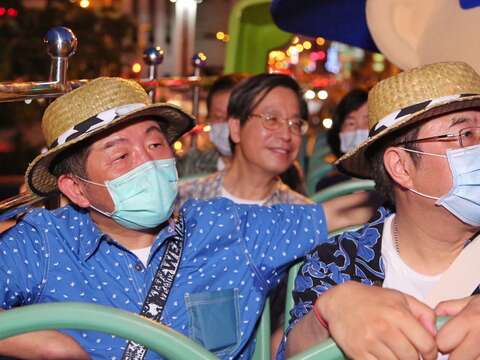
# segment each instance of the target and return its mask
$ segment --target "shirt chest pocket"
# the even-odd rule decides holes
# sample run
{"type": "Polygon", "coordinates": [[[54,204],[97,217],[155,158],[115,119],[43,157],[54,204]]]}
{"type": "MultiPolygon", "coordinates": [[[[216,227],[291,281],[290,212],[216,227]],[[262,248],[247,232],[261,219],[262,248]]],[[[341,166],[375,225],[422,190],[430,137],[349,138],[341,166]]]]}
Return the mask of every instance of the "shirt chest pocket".
{"type": "Polygon", "coordinates": [[[198,342],[207,349],[215,353],[216,356],[221,357],[233,350],[239,344],[240,338],[240,327],[239,298],[238,289],[226,289],[226,290],[211,292],[191,293],[185,295],[185,301],[188,313],[190,337],[198,342]]]}

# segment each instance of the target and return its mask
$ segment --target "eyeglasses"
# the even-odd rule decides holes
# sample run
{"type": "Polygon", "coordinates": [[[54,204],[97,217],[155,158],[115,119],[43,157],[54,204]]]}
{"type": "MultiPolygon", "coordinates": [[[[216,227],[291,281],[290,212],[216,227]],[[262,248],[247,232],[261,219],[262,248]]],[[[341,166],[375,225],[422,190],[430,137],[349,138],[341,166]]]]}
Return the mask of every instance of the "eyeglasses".
{"type": "Polygon", "coordinates": [[[303,135],[307,132],[308,128],[308,123],[303,119],[299,117],[294,117],[287,119],[282,118],[274,115],[264,114],[250,114],[248,118],[253,117],[260,118],[265,129],[275,131],[281,128],[286,123],[292,134],[299,135],[303,135]]]}
{"type": "Polygon", "coordinates": [[[403,142],[396,145],[402,145],[412,143],[422,142],[429,141],[453,141],[458,140],[460,147],[467,147],[479,144],[480,142],[480,127],[469,127],[461,129],[458,133],[452,133],[440,135],[408,141],[403,142]]]}

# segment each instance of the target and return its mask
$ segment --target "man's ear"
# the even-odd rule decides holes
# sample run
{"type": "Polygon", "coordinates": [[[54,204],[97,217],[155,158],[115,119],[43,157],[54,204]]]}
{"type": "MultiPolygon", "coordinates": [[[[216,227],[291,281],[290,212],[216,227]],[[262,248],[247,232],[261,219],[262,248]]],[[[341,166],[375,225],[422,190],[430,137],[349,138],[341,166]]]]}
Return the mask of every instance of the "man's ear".
{"type": "Polygon", "coordinates": [[[415,164],[409,154],[404,150],[400,148],[396,147],[390,147],[385,150],[383,158],[384,166],[386,171],[395,182],[404,188],[410,188],[414,187],[412,174],[415,170],[415,164]]]}
{"type": "Polygon", "coordinates": [[[240,120],[236,118],[229,118],[228,120],[230,135],[231,140],[237,145],[240,141],[240,132],[241,128],[240,124],[240,120]]]}
{"type": "Polygon", "coordinates": [[[78,206],[83,208],[87,208],[91,205],[88,199],[85,194],[84,189],[84,185],[80,183],[80,181],[75,177],[71,175],[62,175],[57,179],[57,184],[59,189],[70,201],[78,206]]]}

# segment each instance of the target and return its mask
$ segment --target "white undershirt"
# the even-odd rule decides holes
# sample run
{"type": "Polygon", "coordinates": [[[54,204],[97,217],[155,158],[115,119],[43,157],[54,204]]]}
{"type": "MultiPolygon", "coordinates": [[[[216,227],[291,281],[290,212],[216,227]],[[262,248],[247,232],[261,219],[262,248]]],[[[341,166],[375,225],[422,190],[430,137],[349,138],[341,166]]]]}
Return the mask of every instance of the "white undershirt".
{"type": "Polygon", "coordinates": [[[132,253],[136,255],[139,260],[143,263],[145,267],[147,267],[151,246],[148,246],[148,247],[132,250],[131,251],[132,253]]]}
{"type": "MultiPolygon", "coordinates": [[[[383,284],[384,288],[394,289],[415,297],[420,301],[424,302],[430,290],[439,280],[442,274],[438,274],[434,276],[423,275],[410,268],[402,259],[395,248],[393,237],[392,221],[396,214],[393,214],[385,220],[382,236],[381,252],[385,271],[385,278],[383,284]]],[[[448,359],[448,356],[439,354],[437,360],[443,360],[448,359]]]]}
{"type": "Polygon", "coordinates": [[[382,237],[382,247],[381,251],[385,268],[385,279],[383,283],[383,287],[398,290],[414,297],[423,302],[425,301],[428,293],[433,286],[440,279],[441,274],[431,276],[418,273],[406,264],[399,255],[395,248],[393,237],[392,225],[392,221],[395,216],[395,213],[386,219],[384,225],[382,237]]]}
{"type": "Polygon", "coordinates": [[[268,197],[266,199],[258,200],[252,200],[239,198],[235,196],[230,193],[222,186],[221,189],[221,196],[226,198],[238,204],[255,205],[262,205],[267,201],[268,197]]]}

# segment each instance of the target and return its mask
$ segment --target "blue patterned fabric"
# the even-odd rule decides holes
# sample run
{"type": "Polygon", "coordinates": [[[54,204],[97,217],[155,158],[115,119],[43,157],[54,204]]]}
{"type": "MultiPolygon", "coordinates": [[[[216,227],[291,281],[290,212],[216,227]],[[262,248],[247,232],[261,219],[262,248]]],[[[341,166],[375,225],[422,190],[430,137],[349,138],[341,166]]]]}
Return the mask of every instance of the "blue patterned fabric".
{"type": "MultiPolygon", "coordinates": [[[[326,223],[321,206],[277,205],[269,208],[253,206],[237,205],[226,199],[216,199],[209,201],[190,201],[182,209],[186,227],[184,251],[178,272],[161,320],[165,324],[201,343],[222,358],[250,358],[254,349],[254,327],[262,311],[268,292],[278,284],[290,264],[326,239],[326,223]]],[[[53,211],[35,209],[24,217],[19,224],[0,237],[0,301],[3,309],[37,303],[77,301],[101,304],[139,313],[145,296],[165,250],[165,240],[173,233],[173,226],[160,231],[153,244],[147,267],[131,252],[100,231],[87,212],[69,206],[53,211]]],[[[64,330],[72,336],[96,359],[120,359],[126,342],[111,335],[82,331],[64,330]]],[[[159,358],[150,353],[147,358],[159,358]]]]}
{"type": "MultiPolygon", "coordinates": [[[[384,266],[381,254],[381,249],[383,226],[386,218],[391,215],[391,210],[381,207],[372,221],[358,230],[342,233],[321,244],[308,254],[297,275],[293,292],[294,306],[290,313],[291,317],[290,323],[276,356],[277,360],[284,359],[284,354],[287,336],[292,327],[312,309],[317,298],[327,290],[337,285],[351,280],[372,286],[382,286],[385,278],[384,266]]],[[[480,290],[478,287],[473,294],[479,294],[480,290]]]]}

